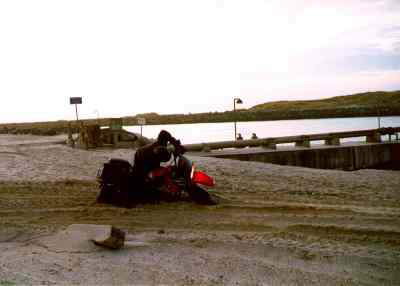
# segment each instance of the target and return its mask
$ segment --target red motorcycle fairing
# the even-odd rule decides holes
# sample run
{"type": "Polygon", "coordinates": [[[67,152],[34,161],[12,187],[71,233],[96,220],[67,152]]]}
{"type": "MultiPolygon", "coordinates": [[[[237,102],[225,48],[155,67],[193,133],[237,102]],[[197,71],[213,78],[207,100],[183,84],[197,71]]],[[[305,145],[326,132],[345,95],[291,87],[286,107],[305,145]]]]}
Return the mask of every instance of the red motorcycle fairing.
{"type": "Polygon", "coordinates": [[[206,173],[199,171],[194,170],[192,173],[192,182],[197,183],[195,184],[200,184],[205,186],[212,187],[215,185],[213,178],[207,175],[206,173]]]}

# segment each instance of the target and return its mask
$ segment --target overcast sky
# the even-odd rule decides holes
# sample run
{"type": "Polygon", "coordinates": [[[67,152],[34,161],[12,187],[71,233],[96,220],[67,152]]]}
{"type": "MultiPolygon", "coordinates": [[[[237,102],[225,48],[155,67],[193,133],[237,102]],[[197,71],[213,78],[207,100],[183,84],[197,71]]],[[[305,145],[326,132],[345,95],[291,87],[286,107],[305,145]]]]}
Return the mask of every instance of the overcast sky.
{"type": "Polygon", "coordinates": [[[367,91],[400,89],[400,0],[305,0],[301,1],[267,0],[188,0],[104,1],[98,0],[38,1],[0,0],[0,123],[13,122],[75,119],[75,109],[69,103],[69,97],[82,96],[83,103],[79,108],[80,117],[87,118],[133,115],[146,112],[156,112],[161,114],[223,111],[233,109],[233,98],[240,97],[245,108],[269,101],[321,98],[367,91]]]}

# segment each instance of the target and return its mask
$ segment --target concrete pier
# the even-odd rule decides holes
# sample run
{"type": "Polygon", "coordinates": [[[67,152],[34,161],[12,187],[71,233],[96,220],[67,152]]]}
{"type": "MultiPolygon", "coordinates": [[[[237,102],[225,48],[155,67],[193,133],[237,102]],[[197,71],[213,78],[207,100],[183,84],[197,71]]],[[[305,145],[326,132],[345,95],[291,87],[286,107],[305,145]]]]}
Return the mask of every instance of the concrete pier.
{"type": "Polygon", "coordinates": [[[246,148],[197,153],[201,156],[232,159],[244,161],[254,161],[284,165],[298,166],[323,169],[331,169],[354,170],[368,168],[391,162],[400,162],[400,142],[392,141],[393,142],[375,143],[349,143],[338,146],[330,146],[324,145],[308,147],[283,147],[276,150],[260,148],[246,148]]]}
{"type": "Polygon", "coordinates": [[[256,161],[284,165],[300,166],[323,169],[333,169],[354,170],[372,167],[383,164],[400,162],[400,143],[399,139],[400,127],[388,127],[376,129],[349,131],[342,132],[314,134],[268,138],[248,140],[216,142],[184,145],[189,152],[197,152],[198,155],[211,157],[235,159],[245,161],[256,161]],[[358,138],[363,136],[366,142],[348,143],[341,144],[341,139],[350,138],[358,138]],[[312,145],[311,141],[323,141],[325,145],[312,145]],[[276,146],[279,144],[286,144],[288,143],[294,143],[294,147],[276,146]],[[387,142],[382,142],[382,136],[387,135],[389,139],[387,142]],[[392,136],[395,136],[396,140],[392,141],[392,136]]]}
{"type": "Polygon", "coordinates": [[[381,136],[387,135],[390,142],[393,135],[398,140],[400,131],[400,127],[388,127],[384,128],[363,130],[328,133],[310,134],[306,135],[288,136],[245,140],[227,141],[191,144],[185,145],[186,149],[194,152],[215,150],[229,148],[259,147],[260,146],[267,148],[271,148],[275,149],[277,144],[295,143],[295,147],[310,147],[312,141],[324,141],[326,145],[340,145],[340,139],[361,137],[365,137],[367,143],[377,143],[381,142],[381,136]]]}

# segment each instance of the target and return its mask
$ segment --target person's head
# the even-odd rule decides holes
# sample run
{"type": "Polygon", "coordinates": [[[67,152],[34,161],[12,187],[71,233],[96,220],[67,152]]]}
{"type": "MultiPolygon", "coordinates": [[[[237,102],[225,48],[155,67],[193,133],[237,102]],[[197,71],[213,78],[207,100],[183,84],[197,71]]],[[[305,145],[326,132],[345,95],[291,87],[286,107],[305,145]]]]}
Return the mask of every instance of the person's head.
{"type": "Polygon", "coordinates": [[[159,133],[157,140],[159,144],[163,146],[167,146],[167,144],[170,139],[170,135],[167,131],[163,130],[159,133]]]}
{"type": "Polygon", "coordinates": [[[171,154],[166,147],[161,146],[154,148],[154,152],[160,162],[168,162],[170,159],[171,158],[171,154]]]}

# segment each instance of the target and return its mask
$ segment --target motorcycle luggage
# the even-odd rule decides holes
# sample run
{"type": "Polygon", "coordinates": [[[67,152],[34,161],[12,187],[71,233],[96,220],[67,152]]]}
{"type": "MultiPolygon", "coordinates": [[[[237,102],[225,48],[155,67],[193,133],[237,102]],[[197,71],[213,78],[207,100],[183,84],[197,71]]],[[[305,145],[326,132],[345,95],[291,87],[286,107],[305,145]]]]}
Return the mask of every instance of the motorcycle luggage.
{"type": "Polygon", "coordinates": [[[119,205],[124,206],[129,200],[133,174],[132,171],[132,167],[128,161],[120,159],[111,159],[108,163],[104,163],[103,168],[99,171],[98,176],[98,180],[100,184],[100,192],[97,198],[97,202],[102,203],[110,203],[114,205],[119,205]]]}
{"type": "Polygon", "coordinates": [[[102,171],[101,169],[100,179],[102,183],[111,184],[119,184],[123,181],[128,177],[132,175],[132,167],[128,161],[121,159],[110,159],[110,161],[104,164],[102,171]]]}

